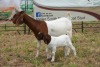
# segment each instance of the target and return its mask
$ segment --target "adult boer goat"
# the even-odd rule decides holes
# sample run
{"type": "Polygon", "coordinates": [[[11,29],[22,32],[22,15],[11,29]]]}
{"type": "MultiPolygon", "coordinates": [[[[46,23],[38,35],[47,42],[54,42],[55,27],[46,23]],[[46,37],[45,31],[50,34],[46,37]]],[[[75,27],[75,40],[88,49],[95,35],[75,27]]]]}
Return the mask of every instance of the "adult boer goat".
{"type": "Polygon", "coordinates": [[[5,11],[12,10],[12,13],[10,17],[9,18],[10,21],[11,19],[17,10],[19,12],[23,10],[20,8],[20,6],[21,0],[0,0],[0,11],[5,11]]]}
{"type": "MultiPolygon", "coordinates": [[[[51,21],[44,21],[36,20],[26,14],[25,12],[21,11],[22,12],[18,12],[18,13],[14,15],[12,20],[14,24],[19,25],[25,23],[33,32],[36,38],[37,38],[38,33],[40,32],[51,35],[52,36],[58,36],[64,34],[68,34],[70,37],[71,39],[72,35],[72,24],[70,19],[69,21],[69,19],[64,17],[51,21]]],[[[37,52],[36,57],[38,57],[39,53],[40,46],[41,40],[37,39],[37,52]]]]}

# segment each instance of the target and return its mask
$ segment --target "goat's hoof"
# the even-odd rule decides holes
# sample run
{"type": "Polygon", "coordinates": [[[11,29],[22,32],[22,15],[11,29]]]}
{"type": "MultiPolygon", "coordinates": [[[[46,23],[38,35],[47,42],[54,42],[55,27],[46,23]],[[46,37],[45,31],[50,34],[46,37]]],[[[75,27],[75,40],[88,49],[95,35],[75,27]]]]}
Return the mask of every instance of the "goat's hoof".
{"type": "Polygon", "coordinates": [[[49,57],[51,58],[47,58],[47,60],[51,60],[53,58],[49,57]]]}
{"type": "Polygon", "coordinates": [[[54,60],[51,60],[51,62],[54,62],[54,60]]]}
{"type": "Polygon", "coordinates": [[[38,58],[37,54],[35,57],[36,58],[38,58]]]}
{"type": "Polygon", "coordinates": [[[54,59],[51,59],[51,62],[54,62],[54,59]]]}

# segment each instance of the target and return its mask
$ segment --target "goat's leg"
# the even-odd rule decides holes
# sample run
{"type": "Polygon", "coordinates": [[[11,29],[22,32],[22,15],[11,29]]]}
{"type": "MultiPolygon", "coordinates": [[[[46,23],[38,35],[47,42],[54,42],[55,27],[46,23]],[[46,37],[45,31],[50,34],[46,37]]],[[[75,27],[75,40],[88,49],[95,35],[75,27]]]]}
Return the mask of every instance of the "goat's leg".
{"type": "Polygon", "coordinates": [[[66,46],[64,47],[65,57],[66,59],[66,56],[68,56],[70,52],[70,48],[66,46]]]}
{"type": "Polygon", "coordinates": [[[65,45],[64,47],[65,59],[67,55],[67,47],[65,45]]]}
{"type": "Polygon", "coordinates": [[[74,56],[76,56],[76,51],[74,45],[71,49],[73,50],[74,56]]]}
{"type": "Polygon", "coordinates": [[[51,58],[50,57],[48,47],[46,47],[46,51],[47,59],[51,58]]]}
{"type": "Polygon", "coordinates": [[[51,62],[54,62],[55,58],[56,47],[53,47],[52,52],[52,57],[51,62]]]}
{"type": "Polygon", "coordinates": [[[39,55],[40,46],[41,42],[40,40],[37,40],[37,52],[35,57],[37,58],[39,55]]]}
{"type": "Polygon", "coordinates": [[[69,47],[72,49],[72,50],[74,54],[75,57],[76,55],[76,50],[74,46],[73,46],[71,42],[69,47]]]}
{"type": "Polygon", "coordinates": [[[67,56],[68,56],[70,52],[70,48],[68,46],[67,48],[67,56]]]}

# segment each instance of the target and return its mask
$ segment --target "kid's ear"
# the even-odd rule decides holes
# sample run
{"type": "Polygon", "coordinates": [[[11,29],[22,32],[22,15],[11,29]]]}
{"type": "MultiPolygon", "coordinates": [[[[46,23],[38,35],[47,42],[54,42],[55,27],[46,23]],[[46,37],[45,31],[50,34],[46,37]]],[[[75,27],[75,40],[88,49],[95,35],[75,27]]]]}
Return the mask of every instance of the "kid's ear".
{"type": "Polygon", "coordinates": [[[37,36],[37,38],[38,40],[42,40],[43,38],[43,33],[39,32],[37,36]]]}
{"type": "Polygon", "coordinates": [[[50,43],[51,39],[50,35],[46,34],[44,34],[43,39],[46,44],[50,43]]]}
{"type": "Polygon", "coordinates": [[[47,43],[47,39],[45,35],[44,35],[43,39],[45,43],[46,45],[47,43]]]}

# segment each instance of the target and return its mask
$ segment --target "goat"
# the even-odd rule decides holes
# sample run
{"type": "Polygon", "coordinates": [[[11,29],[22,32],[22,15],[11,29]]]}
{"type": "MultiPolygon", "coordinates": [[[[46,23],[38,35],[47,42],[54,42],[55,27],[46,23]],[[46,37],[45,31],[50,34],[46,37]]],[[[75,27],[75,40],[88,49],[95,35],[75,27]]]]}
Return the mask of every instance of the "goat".
{"type": "MultiPolygon", "coordinates": [[[[20,25],[24,23],[32,30],[36,38],[37,38],[37,36],[39,32],[44,32],[42,33],[48,34],[54,36],[58,36],[64,34],[68,34],[70,37],[71,39],[72,35],[72,25],[71,20],[70,20],[67,18],[63,17],[56,20],[50,21],[44,21],[36,20],[33,18],[27,15],[25,12],[22,11],[17,13],[13,16],[12,20],[14,24],[19,25],[20,25]]],[[[37,39],[37,52],[36,57],[38,57],[39,53],[40,46],[41,40],[37,39]]]]}
{"type": "Polygon", "coordinates": [[[12,10],[12,13],[10,17],[9,18],[10,21],[11,19],[16,12],[16,10],[19,12],[23,10],[20,8],[20,6],[21,0],[0,0],[0,11],[6,12],[4,11],[12,10]]]}
{"type": "Polygon", "coordinates": [[[55,60],[55,52],[56,52],[56,47],[63,46],[64,47],[64,52],[65,52],[65,58],[67,55],[69,55],[70,49],[67,51],[67,47],[71,48],[73,50],[74,54],[76,56],[76,50],[75,50],[75,47],[72,44],[70,37],[68,35],[61,35],[61,36],[55,37],[55,36],[51,36],[49,34],[44,34],[40,32],[38,33],[38,38],[40,40],[40,39],[43,39],[44,42],[45,42],[45,44],[47,44],[46,53],[47,54],[47,59],[49,59],[50,56],[49,56],[48,52],[50,48],[52,50],[52,59],[51,60],[52,63],[55,60]],[[67,51],[67,52],[66,52],[67,51]]]}

